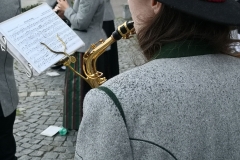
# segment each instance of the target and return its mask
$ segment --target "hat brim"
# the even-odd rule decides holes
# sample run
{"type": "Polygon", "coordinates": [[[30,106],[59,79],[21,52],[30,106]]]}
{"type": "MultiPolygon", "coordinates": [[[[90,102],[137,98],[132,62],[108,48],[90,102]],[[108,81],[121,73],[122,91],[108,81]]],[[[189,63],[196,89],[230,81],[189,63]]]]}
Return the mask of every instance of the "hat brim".
{"type": "Polygon", "coordinates": [[[183,12],[197,17],[203,19],[214,22],[228,25],[232,25],[237,26],[235,25],[240,25],[240,4],[234,0],[226,0],[225,2],[217,3],[213,2],[209,2],[205,0],[156,0],[160,2],[175,9],[183,12]]]}

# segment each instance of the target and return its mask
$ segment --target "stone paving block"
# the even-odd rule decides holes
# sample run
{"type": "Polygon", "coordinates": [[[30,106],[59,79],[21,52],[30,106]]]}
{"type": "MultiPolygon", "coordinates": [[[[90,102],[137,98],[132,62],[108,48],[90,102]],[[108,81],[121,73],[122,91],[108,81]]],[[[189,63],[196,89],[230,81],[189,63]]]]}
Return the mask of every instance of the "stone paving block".
{"type": "Polygon", "coordinates": [[[19,126],[27,126],[31,123],[25,121],[21,123],[19,123],[19,126]]]}
{"type": "MultiPolygon", "coordinates": [[[[40,141],[41,143],[41,140],[33,138],[34,139],[32,139],[27,143],[34,145],[34,144],[38,144],[40,141]]],[[[39,146],[40,146],[41,145],[39,145],[39,146]]]]}
{"type": "Polygon", "coordinates": [[[26,104],[18,104],[18,106],[16,107],[20,108],[24,108],[26,104]]]}
{"type": "Polygon", "coordinates": [[[33,145],[28,143],[23,143],[21,146],[21,147],[25,148],[29,148],[33,145]]]}
{"type": "Polygon", "coordinates": [[[53,150],[54,152],[58,152],[62,153],[66,152],[66,147],[58,147],[53,150]]]}
{"type": "Polygon", "coordinates": [[[56,126],[60,126],[58,127],[62,126],[62,122],[60,121],[61,122],[57,121],[53,124],[56,126]]]}
{"type": "Polygon", "coordinates": [[[39,125],[35,128],[45,130],[46,129],[50,126],[47,125],[39,125]]]}
{"type": "MultiPolygon", "coordinates": [[[[29,128],[34,128],[35,131],[35,127],[39,125],[37,123],[33,123],[29,125],[29,128]]],[[[35,122],[37,122],[36,120],[35,122]]],[[[33,132],[33,131],[32,130],[32,132],[33,132]]]]}
{"type": "Polygon", "coordinates": [[[44,153],[43,151],[35,151],[31,153],[30,152],[29,156],[34,157],[41,157],[45,154],[44,153]]]}
{"type": "Polygon", "coordinates": [[[57,120],[57,122],[61,122],[62,123],[63,122],[63,118],[61,117],[60,116],[57,120]]]}
{"type": "Polygon", "coordinates": [[[49,152],[45,154],[43,158],[55,159],[60,155],[58,153],[54,152],[49,152]]]}
{"type": "Polygon", "coordinates": [[[45,120],[37,120],[39,121],[36,121],[36,124],[40,125],[38,124],[43,124],[47,121],[45,120]]]}
{"type": "Polygon", "coordinates": [[[57,147],[57,148],[62,146],[63,142],[55,141],[54,141],[49,145],[53,146],[57,147]]]}
{"type": "Polygon", "coordinates": [[[60,113],[51,113],[51,116],[60,116],[60,113]]]}
{"type": "Polygon", "coordinates": [[[66,136],[56,136],[54,139],[54,141],[62,142],[66,140],[66,136]]]}
{"type": "Polygon", "coordinates": [[[25,155],[23,152],[18,152],[14,155],[17,157],[21,157],[25,155]]]}
{"type": "Polygon", "coordinates": [[[29,92],[22,92],[17,94],[19,95],[17,96],[22,97],[27,97],[28,93],[29,92]]]}
{"type": "Polygon", "coordinates": [[[19,146],[16,148],[16,152],[20,153],[23,149],[26,149],[20,146],[19,146]]]}
{"type": "Polygon", "coordinates": [[[48,121],[50,120],[47,121],[43,124],[48,125],[54,125],[55,123],[55,121],[48,121]]]}
{"type": "Polygon", "coordinates": [[[63,145],[63,146],[70,147],[75,145],[75,142],[69,141],[65,141],[63,145]]]}
{"type": "Polygon", "coordinates": [[[49,121],[55,121],[60,117],[56,116],[53,116],[55,117],[51,116],[48,120],[49,121]]]}
{"type": "Polygon", "coordinates": [[[48,112],[42,112],[43,113],[40,115],[44,116],[48,116],[52,114],[48,112]]]}
{"type": "Polygon", "coordinates": [[[51,137],[45,136],[44,140],[51,141],[55,140],[54,139],[54,137],[51,137]]]}
{"type": "Polygon", "coordinates": [[[68,135],[67,137],[67,141],[77,142],[76,141],[77,137],[75,136],[68,135]]]}
{"type": "Polygon", "coordinates": [[[29,149],[24,149],[24,151],[23,149],[21,153],[24,155],[27,155],[33,152],[35,150],[29,149]]]}
{"type": "Polygon", "coordinates": [[[17,142],[23,138],[19,136],[14,136],[16,142],[17,142]]]}
{"type": "Polygon", "coordinates": [[[73,154],[66,153],[62,154],[57,158],[65,160],[68,159],[72,159],[74,156],[74,154],[73,154]]]}
{"type": "Polygon", "coordinates": [[[59,95],[63,95],[63,92],[61,91],[48,91],[47,93],[48,97],[49,95],[52,96],[59,95]]]}
{"type": "Polygon", "coordinates": [[[24,131],[19,131],[21,132],[17,132],[16,135],[19,136],[23,137],[24,136],[27,134],[28,134],[28,133],[24,131]]]}
{"type": "Polygon", "coordinates": [[[49,117],[46,116],[42,116],[38,119],[42,120],[46,120],[50,117],[48,116],[49,117]]]}
{"type": "Polygon", "coordinates": [[[75,135],[76,136],[78,132],[74,130],[70,130],[68,133],[69,136],[74,136],[75,135]]]}
{"type": "Polygon", "coordinates": [[[33,115],[31,116],[30,117],[30,118],[34,119],[38,119],[42,116],[38,115],[33,115]]]}
{"type": "Polygon", "coordinates": [[[38,149],[41,151],[48,152],[53,150],[54,147],[52,146],[46,145],[44,145],[40,148],[38,149]]]}
{"type": "MultiPolygon", "coordinates": [[[[42,146],[43,145],[35,144],[33,145],[32,145],[31,149],[36,150],[40,149],[42,146]]],[[[39,141],[40,141],[40,140],[39,139],[39,141]]]]}
{"type": "MultiPolygon", "coordinates": [[[[47,145],[49,145],[53,142],[52,141],[46,140],[45,139],[43,140],[38,144],[43,145],[45,145],[47,147],[51,148],[52,147],[47,145]]],[[[43,146],[43,147],[44,147],[44,146],[43,146]]]]}
{"type": "Polygon", "coordinates": [[[66,153],[74,154],[75,152],[75,146],[70,147],[72,146],[68,146],[66,150],[66,153]]]}
{"type": "Polygon", "coordinates": [[[39,157],[31,157],[31,160],[41,160],[43,158],[39,157]]]}
{"type": "Polygon", "coordinates": [[[52,110],[57,110],[58,108],[58,106],[50,106],[49,108],[52,110]]]}
{"type": "MultiPolygon", "coordinates": [[[[27,155],[25,155],[19,158],[17,159],[20,160],[31,160],[31,157],[27,155]]],[[[16,156],[18,157],[17,154],[16,156]]]]}
{"type": "Polygon", "coordinates": [[[20,131],[24,131],[28,129],[28,127],[26,126],[21,126],[21,127],[17,129],[20,131]]]}
{"type": "Polygon", "coordinates": [[[38,134],[40,135],[37,135],[33,138],[40,140],[42,140],[46,137],[45,136],[38,134]]]}
{"type": "Polygon", "coordinates": [[[32,101],[34,98],[35,97],[26,97],[26,101],[32,101]]]}
{"type": "Polygon", "coordinates": [[[42,111],[45,112],[50,112],[51,109],[49,108],[43,108],[42,111]]]}
{"type": "Polygon", "coordinates": [[[30,127],[29,127],[27,131],[29,133],[35,133],[33,132],[37,129],[30,127]]]}
{"type": "MultiPolygon", "coordinates": [[[[38,134],[36,135],[40,135],[40,133],[44,130],[38,129],[37,129],[32,133],[38,134]]],[[[44,138],[43,136],[42,139],[44,138]]],[[[36,138],[36,137],[35,136],[35,138],[36,138]]]]}
{"type": "Polygon", "coordinates": [[[24,101],[26,98],[27,97],[19,97],[19,101],[24,101]]]}
{"type": "Polygon", "coordinates": [[[61,111],[62,110],[58,110],[54,109],[56,110],[50,110],[51,113],[60,113],[61,111]]]}
{"type": "Polygon", "coordinates": [[[27,122],[34,123],[38,120],[36,119],[28,119],[27,122]]]}
{"type": "Polygon", "coordinates": [[[31,92],[30,95],[30,97],[37,96],[45,96],[46,93],[44,92],[31,92]]]}

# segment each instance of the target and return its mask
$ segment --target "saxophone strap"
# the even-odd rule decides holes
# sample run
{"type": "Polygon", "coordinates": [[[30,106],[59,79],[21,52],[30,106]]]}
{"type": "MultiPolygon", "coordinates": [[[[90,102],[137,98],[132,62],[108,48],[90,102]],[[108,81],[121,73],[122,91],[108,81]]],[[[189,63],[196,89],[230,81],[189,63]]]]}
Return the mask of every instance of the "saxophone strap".
{"type": "Polygon", "coordinates": [[[97,88],[105,92],[112,100],[118,109],[124,121],[124,122],[126,126],[126,121],[124,112],[122,108],[122,106],[115,94],[108,88],[103,86],[100,86],[97,88]]]}
{"type": "MultiPolygon", "coordinates": [[[[126,121],[123,109],[122,108],[121,104],[115,94],[108,88],[103,86],[100,86],[97,88],[105,92],[112,100],[115,104],[119,111],[123,119],[126,126],[127,128],[126,121]]],[[[156,143],[148,140],[143,139],[133,138],[129,137],[129,140],[138,141],[148,143],[153,145],[159,148],[160,148],[168,153],[174,160],[179,160],[176,157],[171,151],[164,147],[159,145],[159,144],[156,143]]]]}

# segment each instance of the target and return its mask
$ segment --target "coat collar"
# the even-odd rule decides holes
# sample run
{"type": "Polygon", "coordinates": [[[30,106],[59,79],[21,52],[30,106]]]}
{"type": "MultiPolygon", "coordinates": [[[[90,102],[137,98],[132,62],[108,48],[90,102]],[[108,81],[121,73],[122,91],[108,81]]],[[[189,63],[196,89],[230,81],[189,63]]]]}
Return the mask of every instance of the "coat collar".
{"type": "Polygon", "coordinates": [[[192,40],[194,41],[188,40],[184,41],[182,41],[170,43],[166,44],[161,47],[160,51],[157,52],[154,57],[157,59],[162,58],[172,58],[185,57],[201,55],[211,54],[215,53],[213,48],[209,45],[206,43],[202,41],[200,41],[192,40]]]}

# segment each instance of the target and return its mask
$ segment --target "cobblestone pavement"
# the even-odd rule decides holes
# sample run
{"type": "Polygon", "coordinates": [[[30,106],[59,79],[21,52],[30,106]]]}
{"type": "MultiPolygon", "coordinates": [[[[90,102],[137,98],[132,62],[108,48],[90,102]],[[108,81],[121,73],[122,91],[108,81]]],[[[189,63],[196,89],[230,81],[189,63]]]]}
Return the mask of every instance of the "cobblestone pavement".
{"type": "MultiPolygon", "coordinates": [[[[51,125],[62,127],[63,99],[64,77],[64,72],[59,72],[61,76],[55,77],[51,77],[46,75],[51,69],[48,70],[41,75],[30,79],[26,76],[23,68],[16,62],[15,63],[14,67],[16,80],[19,91],[19,96],[20,100],[16,120],[14,126],[14,133],[17,145],[17,151],[16,156],[21,160],[45,160],[56,159],[71,160],[74,156],[77,132],[73,130],[69,131],[66,136],[61,136],[58,134],[52,137],[48,137],[40,135],[41,132],[51,125]]],[[[133,53],[137,53],[135,37],[129,40],[122,40],[118,41],[120,72],[123,72],[135,66],[134,64],[135,58],[133,53]]],[[[117,26],[126,20],[118,17],[115,21],[115,25],[117,26]]]]}

